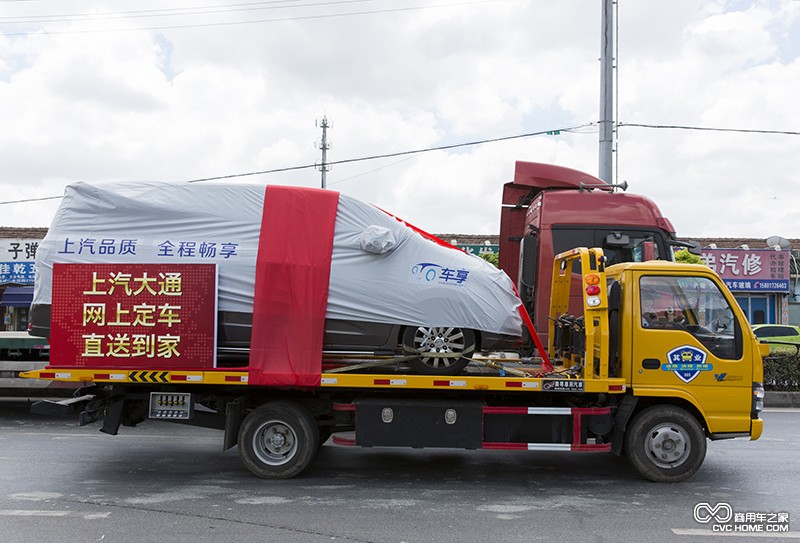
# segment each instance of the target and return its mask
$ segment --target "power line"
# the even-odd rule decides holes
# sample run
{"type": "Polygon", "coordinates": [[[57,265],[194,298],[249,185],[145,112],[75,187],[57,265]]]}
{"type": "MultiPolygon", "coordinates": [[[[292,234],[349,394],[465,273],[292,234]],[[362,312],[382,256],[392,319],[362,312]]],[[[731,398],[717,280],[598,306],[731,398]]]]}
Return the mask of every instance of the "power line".
{"type": "MultiPolygon", "coordinates": [[[[580,125],[552,130],[540,131],[467,142],[413,150],[340,160],[326,163],[329,165],[333,165],[404,156],[477,145],[525,138],[557,132],[568,132],[589,126],[596,123],[587,123],[580,125]]],[[[233,174],[188,180],[183,182],[194,183],[209,181],[229,179],[306,169],[315,168],[317,164],[302,165],[251,172],[233,174]]],[[[0,202],[0,205],[35,202],[62,198],[62,196],[43,197],[0,202]]]]}
{"type": "Polygon", "coordinates": [[[753,129],[731,128],[704,127],[694,126],[672,125],[660,125],[629,123],[619,123],[618,127],[633,127],[657,129],[672,129],[683,130],[706,131],[721,132],[744,133],[766,134],[789,135],[800,135],[800,132],[796,131],[768,130],[753,129]]]}
{"type": "MultiPolygon", "coordinates": [[[[565,128],[520,134],[448,145],[369,156],[328,162],[327,165],[336,165],[371,160],[404,156],[428,152],[446,150],[464,147],[530,137],[564,131],[571,131],[597,123],[586,123],[584,124],[565,128]]],[[[288,167],[284,168],[218,176],[198,179],[188,180],[185,182],[192,183],[235,178],[305,169],[316,167],[316,163],[298,166],[288,167]]]]}
{"type": "MultiPolygon", "coordinates": [[[[12,201],[8,201],[0,202],[0,205],[9,204],[21,203],[25,203],[50,200],[59,199],[63,198],[63,196],[49,196],[51,197],[32,198],[28,199],[24,199],[12,201]]],[[[0,0],[1,1],[7,1],[5,0],[0,0]]]]}
{"type": "Polygon", "coordinates": [[[30,24],[44,22],[68,22],[144,18],[227,13],[294,8],[313,7],[357,3],[372,2],[376,0],[332,0],[298,4],[307,0],[271,0],[269,1],[222,5],[214,5],[178,8],[168,8],[100,13],[83,13],[40,15],[6,16],[0,16],[0,24],[30,24]]]}
{"type": "Polygon", "coordinates": [[[431,5],[381,9],[328,14],[284,17],[278,18],[223,22],[203,23],[134,28],[106,29],[69,30],[57,31],[36,31],[4,33],[5,36],[52,35],[104,33],[110,32],[155,31],[194,28],[215,27],[250,24],[308,20],[313,20],[354,16],[427,10],[437,8],[443,8],[510,1],[520,1],[518,0],[468,0],[463,1],[431,5]]]}
{"type": "Polygon", "coordinates": [[[406,161],[416,158],[416,156],[408,156],[397,161],[357,174],[329,183],[328,182],[328,186],[334,185],[366,175],[391,167],[406,161]]]}
{"type": "MultiPolygon", "coordinates": [[[[328,165],[335,165],[387,158],[406,156],[435,151],[448,150],[457,148],[524,138],[560,132],[583,133],[581,129],[596,126],[596,121],[570,127],[540,131],[440,146],[361,157],[328,162],[328,165]]],[[[792,131],[707,127],[676,125],[657,125],[638,123],[619,123],[618,127],[629,127],[659,129],[671,129],[722,132],[786,135],[800,135],[800,132],[792,131]]],[[[319,164],[307,164],[296,166],[202,178],[183,181],[189,183],[194,183],[230,179],[315,168],[319,164]]],[[[63,198],[60,196],[52,196],[50,197],[34,198],[0,202],[1,205],[51,200],[63,198]]]]}

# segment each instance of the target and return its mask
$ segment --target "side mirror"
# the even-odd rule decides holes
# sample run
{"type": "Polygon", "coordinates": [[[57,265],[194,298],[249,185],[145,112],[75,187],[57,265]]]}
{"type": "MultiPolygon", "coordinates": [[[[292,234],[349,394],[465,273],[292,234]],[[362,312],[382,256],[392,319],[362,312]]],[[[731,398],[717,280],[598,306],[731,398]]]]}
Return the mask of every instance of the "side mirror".
{"type": "Polygon", "coordinates": [[[671,241],[669,245],[686,248],[690,254],[693,254],[698,256],[702,256],[702,248],[699,242],[695,241],[689,241],[678,240],[674,241],[671,241]]]}
{"type": "Polygon", "coordinates": [[[695,254],[693,255],[701,256],[702,254],[702,248],[699,242],[695,241],[692,241],[688,242],[689,246],[687,249],[690,254],[695,254]]]}

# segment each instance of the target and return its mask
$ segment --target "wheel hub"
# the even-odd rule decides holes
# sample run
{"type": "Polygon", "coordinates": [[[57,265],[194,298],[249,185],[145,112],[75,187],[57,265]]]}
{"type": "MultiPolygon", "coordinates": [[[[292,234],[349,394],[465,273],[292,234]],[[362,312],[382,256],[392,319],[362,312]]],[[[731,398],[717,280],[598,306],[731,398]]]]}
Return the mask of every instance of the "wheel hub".
{"type": "Polygon", "coordinates": [[[259,459],[267,464],[275,466],[283,464],[287,462],[293,457],[297,450],[297,438],[292,429],[281,421],[269,421],[262,425],[260,429],[254,434],[253,438],[254,450],[259,459]]]}
{"type": "Polygon", "coordinates": [[[272,447],[278,449],[284,445],[286,441],[285,437],[281,434],[279,433],[275,433],[270,440],[271,442],[272,447]]]}
{"type": "Polygon", "coordinates": [[[415,352],[419,354],[419,362],[427,369],[445,372],[454,367],[462,367],[468,363],[465,351],[467,347],[467,337],[463,329],[456,327],[431,327],[421,326],[413,329],[413,335],[405,334],[403,341],[404,345],[413,348],[415,352]]]}
{"type": "Polygon", "coordinates": [[[661,425],[653,430],[648,437],[646,445],[648,452],[651,456],[656,464],[663,468],[673,468],[682,464],[688,457],[690,450],[689,441],[684,429],[679,427],[665,425],[661,425]]]}

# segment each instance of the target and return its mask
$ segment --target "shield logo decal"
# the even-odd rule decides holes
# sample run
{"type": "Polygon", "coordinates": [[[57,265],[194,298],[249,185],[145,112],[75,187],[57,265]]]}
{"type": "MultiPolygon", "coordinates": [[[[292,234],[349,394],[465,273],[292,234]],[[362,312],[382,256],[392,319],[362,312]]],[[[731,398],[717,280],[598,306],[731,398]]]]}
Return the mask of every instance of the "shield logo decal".
{"type": "Polygon", "coordinates": [[[684,383],[691,383],[702,371],[710,371],[713,369],[711,364],[706,363],[707,353],[703,350],[689,345],[685,345],[670,350],[667,354],[667,363],[662,365],[662,370],[674,372],[684,383]]]}

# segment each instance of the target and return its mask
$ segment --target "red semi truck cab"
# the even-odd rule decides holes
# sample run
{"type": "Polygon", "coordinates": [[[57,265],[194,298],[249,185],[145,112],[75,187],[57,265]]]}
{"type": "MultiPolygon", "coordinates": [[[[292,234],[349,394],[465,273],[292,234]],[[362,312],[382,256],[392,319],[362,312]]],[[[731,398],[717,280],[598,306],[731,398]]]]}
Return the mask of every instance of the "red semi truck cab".
{"type": "MultiPolygon", "coordinates": [[[[577,247],[602,247],[608,259],[608,265],[623,262],[636,262],[654,259],[673,260],[671,246],[682,243],[676,241],[674,228],[652,200],[640,195],[628,194],[587,173],[555,165],[516,161],[514,181],[504,184],[500,231],[500,266],[516,284],[524,304],[540,335],[547,337],[551,278],[554,256],[577,247]]],[[[580,313],[580,300],[576,298],[570,308],[573,313],[580,313]]]]}

